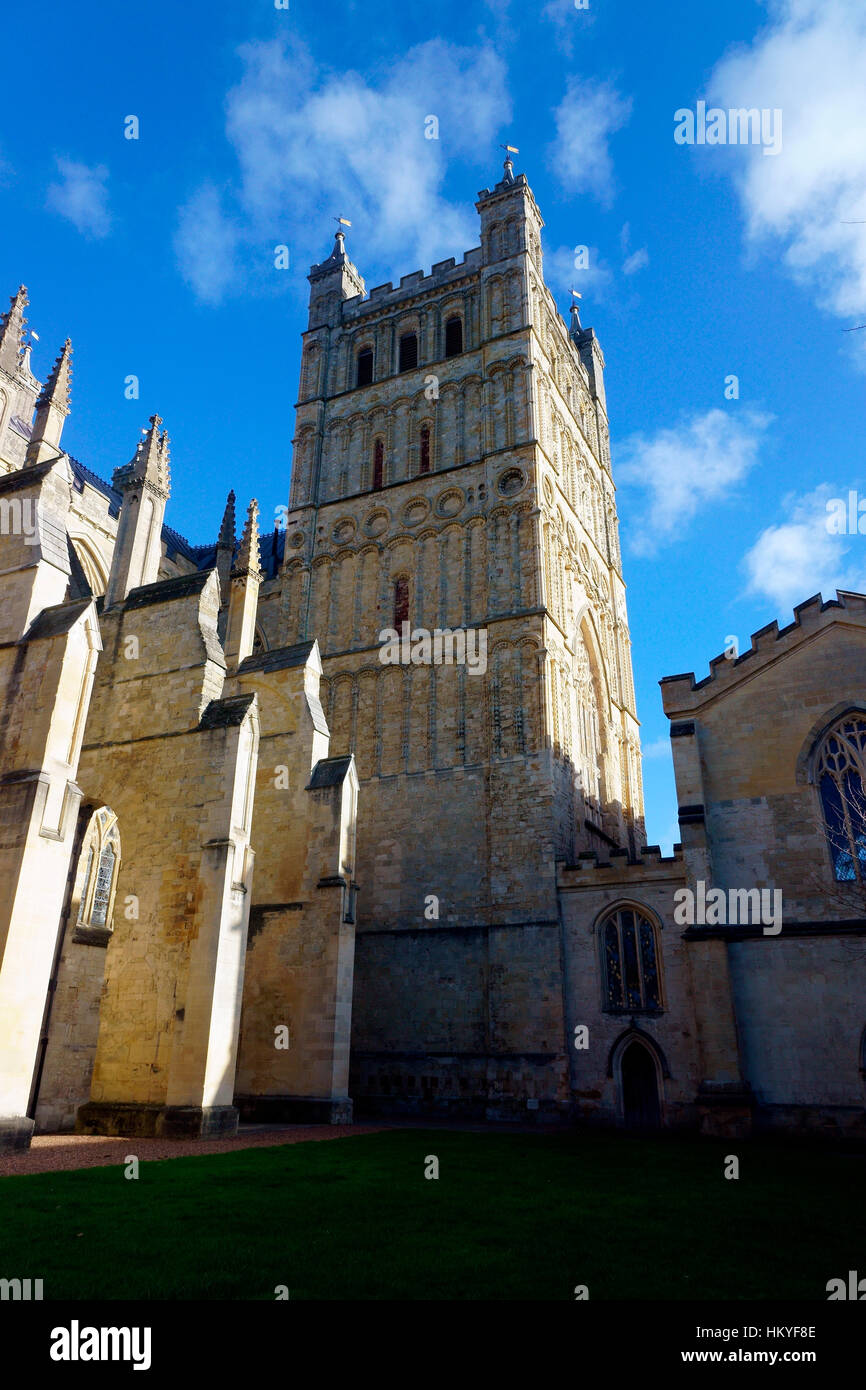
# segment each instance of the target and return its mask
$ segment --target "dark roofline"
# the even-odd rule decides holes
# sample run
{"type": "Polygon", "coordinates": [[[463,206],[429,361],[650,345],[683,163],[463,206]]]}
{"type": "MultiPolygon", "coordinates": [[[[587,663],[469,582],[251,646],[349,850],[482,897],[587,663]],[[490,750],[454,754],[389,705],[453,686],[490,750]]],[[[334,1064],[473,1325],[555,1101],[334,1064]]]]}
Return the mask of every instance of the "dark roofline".
{"type": "MultiPolygon", "coordinates": [[[[67,454],[73,473],[74,478],[80,485],[77,490],[82,491],[86,482],[109,500],[109,513],[113,518],[118,518],[122,501],[122,494],[109,483],[72,456],[67,454]]],[[[192,563],[196,563],[195,549],[206,550],[207,546],[193,547],[187,539],[173,527],[163,522],[161,535],[166,544],[167,557],[171,558],[179,552],[192,563]]]]}

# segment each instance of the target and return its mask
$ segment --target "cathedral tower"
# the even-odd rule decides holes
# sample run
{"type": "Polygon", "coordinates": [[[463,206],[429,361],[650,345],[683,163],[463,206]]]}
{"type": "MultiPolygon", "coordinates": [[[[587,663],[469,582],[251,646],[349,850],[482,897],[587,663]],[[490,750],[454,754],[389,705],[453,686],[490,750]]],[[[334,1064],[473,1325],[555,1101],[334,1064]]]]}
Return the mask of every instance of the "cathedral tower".
{"type": "Polygon", "coordinates": [[[536,1091],[554,1105],[564,1050],[555,863],[588,849],[632,849],[643,840],[639,746],[600,349],[592,329],[565,325],[543,280],[540,213],[527,182],[507,161],[502,181],[478,195],[481,248],[372,290],[367,298],[340,234],[330,259],[311,271],[310,323],[304,339],[283,577],[285,641],[318,640],[323,663],[322,693],[334,754],[355,752],[360,780],[358,932],[353,1043],[358,1099],[390,1096],[399,1102],[419,1097],[411,1056],[477,1055],[479,1084],[488,1098],[532,1091],[526,1070],[540,1069],[536,1091]],[[400,657],[386,661],[388,631],[401,635],[400,657]],[[464,661],[460,639],[434,642],[436,632],[466,632],[464,661]]]}

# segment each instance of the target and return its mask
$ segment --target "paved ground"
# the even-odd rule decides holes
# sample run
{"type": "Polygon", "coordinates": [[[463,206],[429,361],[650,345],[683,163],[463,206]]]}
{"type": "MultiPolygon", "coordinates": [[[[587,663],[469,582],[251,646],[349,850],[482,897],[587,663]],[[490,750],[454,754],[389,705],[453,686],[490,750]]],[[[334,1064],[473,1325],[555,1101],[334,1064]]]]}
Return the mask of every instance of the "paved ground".
{"type": "Polygon", "coordinates": [[[5,1176],[123,1164],[127,1155],[134,1155],[144,1162],[193,1155],[222,1153],[251,1147],[272,1146],[314,1140],[325,1140],[380,1131],[388,1125],[241,1125],[237,1137],[205,1140],[179,1140],[92,1136],[69,1134],[41,1135],[34,1137],[30,1149],[22,1152],[0,1153],[0,1177],[5,1176]]]}
{"type": "Polygon", "coordinates": [[[85,1136],[68,1133],[35,1136],[29,1150],[21,1152],[0,1152],[0,1177],[15,1175],[123,1164],[127,1155],[134,1155],[143,1161],[155,1161],[185,1156],[220,1153],[247,1148],[333,1139],[394,1129],[450,1129],[481,1133],[495,1131],[510,1133],[561,1133],[563,1127],[544,1123],[524,1124],[512,1122],[453,1120],[424,1117],[402,1117],[377,1123],[343,1125],[241,1125],[236,1138],[197,1140],[139,1139],[124,1137],[85,1136]]]}

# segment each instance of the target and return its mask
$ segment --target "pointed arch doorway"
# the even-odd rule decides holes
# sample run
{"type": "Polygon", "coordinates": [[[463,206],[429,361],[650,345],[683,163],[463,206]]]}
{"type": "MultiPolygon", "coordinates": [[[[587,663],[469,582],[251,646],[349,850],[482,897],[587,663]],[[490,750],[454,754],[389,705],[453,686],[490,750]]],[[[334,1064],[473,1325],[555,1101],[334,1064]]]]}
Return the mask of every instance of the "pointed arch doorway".
{"type": "Polygon", "coordinates": [[[656,1063],[648,1048],[635,1039],[626,1045],[620,1057],[620,1088],[623,1122],[626,1128],[637,1130],[658,1130],[661,1126],[661,1109],[657,1068],[656,1063]]]}

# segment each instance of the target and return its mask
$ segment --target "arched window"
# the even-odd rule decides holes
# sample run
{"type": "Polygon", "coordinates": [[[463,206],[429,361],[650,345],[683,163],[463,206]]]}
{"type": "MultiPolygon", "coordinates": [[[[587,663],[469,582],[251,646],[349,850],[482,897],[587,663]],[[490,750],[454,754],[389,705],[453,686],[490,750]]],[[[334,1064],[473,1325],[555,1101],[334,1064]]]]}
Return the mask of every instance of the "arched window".
{"type": "Polygon", "coordinates": [[[378,490],[383,487],[384,477],[384,444],[382,439],[376,439],[374,446],[373,469],[373,477],[372,486],[373,490],[378,490]]]}
{"type": "Polygon", "coordinates": [[[73,901],[77,900],[77,913],[75,919],[75,939],[103,944],[110,935],[112,927],[111,915],[120,859],[120,840],[116,817],[109,807],[104,807],[94,813],[85,835],[75,881],[73,901]]]}
{"type": "Polygon", "coordinates": [[[358,352],[357,359],[356,384],[359,387],[371,384],[373,380],[373,352],[371,348],[365,347],[358,352]]]}
{"type": "Polygon", "coordinates": [[[401,335],[399,342],[399,371],[402,372],[416,368],[418,364],[418,345],[416,333],[401,335]]]}
{"type": "Polygon", "coordinates": [[[825,735],[817,753],[815,768],[815,780],[819,788],[834,877],[839,882],[866,882],[866,715],[852,714],[843,717],[825,735]]]}
{"type": "Polygon", "coordinates": [[[604,981],[604,1009],[615,1012],[659,1012],[662,1006],[655,926],[638,908],[625,907],[614,910],[603,921],[600,931],[604,981]]]}
{"type": "Polygon", "coordinates": [[[446,358],[458,355],[463,352],[463,331],[462,320],[457,316],[447,319],[445,330],[445,354],[446,358]]]}
{"type": "Polygon", "coordinates": [[[420,460],[419,473],[423,474],[431,472],[431,432],[429,424],[425,423],[421,425],[420,436],[420,460]]]}
{"type": "Polygon", "coordinates": [[[399,577],[394,584],[394,628],[400,631],[402,622],[409,622],[409,580],[405,577],[399,577]]]}

